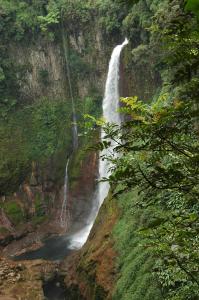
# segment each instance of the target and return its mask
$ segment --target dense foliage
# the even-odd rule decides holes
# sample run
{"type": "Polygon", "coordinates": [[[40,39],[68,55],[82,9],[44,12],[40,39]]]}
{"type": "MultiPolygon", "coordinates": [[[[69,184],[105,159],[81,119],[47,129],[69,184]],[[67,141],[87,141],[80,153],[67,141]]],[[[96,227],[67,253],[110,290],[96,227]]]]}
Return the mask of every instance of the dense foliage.
{"type": "Polygon", "coordinates": [[[139,198],[136,190],[121,195],[118,199],[120,210],[120,214],[119,219],[114,228],[113,234],[114,236],[116,249],[119,254],[118,259],[118,263],[119,277],[114,291],[113,298],[115,300],[138,300],[142,299],[145,300],[159,300],[164,299],[158,283],[151,275],[151,271],[155,263],[155,259],[153,257],[153,252],[150,247],[146,247],[147,239],[141,239],[138,230],[142,226],[148,226],[153,219],[153,207],[144,211],[140,208],[135,210],[135,205],[139,198]]]}
{"type": "Polygon", "coordinates": [[[14,192],[24,180],[30,171],[31,163],[33,161],[37,161],[44,165],[50,157],[58,155],[63,151],[70,151],[71,136],[70,123],[70,110],[67,104],[63,101],[52,102],[47,99],[43,99],[36,104],[26,106],[14,113],[9,113],[9,120],[2,120],[0,123],[0,131],[1,135],[0,146],[1,150],[0,163],[0,185],[1,195],[14,192]]]}
{"type": "MultiPolygon", "coordinates": [[[[153,268],[154,274],[161,284],[165,299],[198,299],[199,295],[198,258],[198,189],[199,185],[198,158],[198,68],[199,64],[198,53],[199,34],[198,27],[198,22],[196,18],[184,12],[180,1],[165,1],[163,11],[160,5],[151,24],[149,46],[161,50],[161,55],[157,54],[156,58],[162,77],[163,85],[158,97],[154,98],[151,105],[139,101],[137,97],[123,98],[122,102],[126,105],[120,110],[127,115],[127,120],[120,130],[116,125],[107,124],[104,129],[107,134],[107,139],[113,139],[119,143],[114,150],[120,153],[120,157],[116,160],[111,157],[107,158],[111,161],[112,174],[109,179],[113,187],[118,186],[115,195],[137,189],[139,196],[134,211],[141,207],[144,212],[151,208],[151,221],[139,229],[141,235],[148,240],[145,245],[153,254],[156,258],[156,262],[153,268]],[[171,7],[172,3],[177,4],[179,5],[171,7]]],[[[105,142],[101,145],[108,147],[109,143],[105,142]]]]}
{"type": "MultiPolygon", "coordinates": [[[[126,100],[129,112],[133,116],[133,121],[129,121],[125,124],[124,129],[125,134],[120,136],[121,144],[116,149],[124,154],[120,159],[115,162],[117,166],[109,180],[114,184],[121,183],[124,190],[129,190],[136,188],[139,190],[139,197],[136,205],[146,210],[151,206],[156,208],[151,223],[144,226],[140,232],[150,239],[146,246],[153,249],[154,253],[158,258],[154,267],[154,271],[157,275],[162,285],[169,294],[169,299],[196,299],[198,296],[198,245],[198,182],[199,176],[197,167],[198,163],[198,155],[197,151],[198,143],[191,112],[190,107],[175,100],[173,104],[169,104],[165,100],[159,105],[156,103],[149,108],[132,98],[126,100]],[[128,131],[128,140],[126,138],[128,131]]],[[[109,129],[108,135],[115,136],[115,129],[109,129]]]]}

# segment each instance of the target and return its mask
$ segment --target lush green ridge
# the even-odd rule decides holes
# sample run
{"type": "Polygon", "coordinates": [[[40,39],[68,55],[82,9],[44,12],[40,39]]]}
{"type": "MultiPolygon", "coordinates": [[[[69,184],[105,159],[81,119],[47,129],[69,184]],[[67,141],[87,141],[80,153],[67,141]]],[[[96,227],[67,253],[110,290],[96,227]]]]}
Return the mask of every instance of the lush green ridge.
{"type": "MultiPolygon", "coordinates": [[[[152,268],[153,273],[162,288],[163,299],[198,299],[199,295],[198,281],[198,241],[197,237],[198,229],[198,156],[197,152],[198,144],[198,70],[199,66],[198,53],[199,34],[198,27],[198,19],[194,16],[185,12],[183,2],[179,1],[164,1],[156,6],[154,16],[148,24],[150,26],[148,40],[137,47],[132,53],[140,59],[146,58],[152,49],[154,50],[154,62],[160,71],[163,84],[159,92],[155,94],[151,105],[145,104],[136,97],[121,100],[126,105],[120,110],[127,115],[128,120],[123,126],[123,130],[119,130],[114,126],[108,125],[105,129],[108,137],[123,141],[114,149],[123,153],[120,159],[112,160],[115,165],[115,170],[109,180],[114,187],[121,183],[121,191],[115,191],[116,195],[137,188],[139,193],[135,207],[143,209],[143,217],[151,207],[151,222],[138,226],[140,230],[140,243],[144,242],[144,238],[148,238],[150,242],[146,241],[144,246],[149,247],[151,253],[157,258],[152,268]]],[[[118,281],[115,295],[121,297],[122,293],[127,293],[125,300],[136,296],[136,289],[130,278],[137,262],[135,261],[129,269],[125,262],[126,254],[124,250],[124,244],[119,247],[121,258],[119,273],[121,277],[118,281]]],[[[119,238],[123,241],[121,232],[125,231],[124,225],[119,222],[117,231],[119,238]]],[[[123,196],[124,208],[127,203],[128,196],[123,196]]],[[[136,7],[144,3],[140,1],[132,12],[132,16],[136,11],[136,7]]],[[[142,297],[137,286],[137,293],[142,297]]],[[[141,262],[145,254],[139,258],[141,262]]],[[[130,241],[126,240],[128,246],[130,241]]]]}
{"type": "Polygon", "coordinates": [[[155,263],[155,258],[153,257],[153,253],[147,243],[150,243],[145,239],[143,239],[139,232],[140,227],[148,225],[152,217],[153,213],[150,208],[144,212],[141,210],[136,208],[135,204],[139,197],[135,191],[126,194],[118,198],[117,202],[121,210],[120,217],[113,230],[113,234],[115,242],[115,247],[118,253],[118,258],[117,265],[119,276],[114,290],[113,299],[116,300],[122,299],[127,300],[153,300],[151,299],[158,300],[163,299],[160,288],[152,275],[151,271],[155,263]]]}

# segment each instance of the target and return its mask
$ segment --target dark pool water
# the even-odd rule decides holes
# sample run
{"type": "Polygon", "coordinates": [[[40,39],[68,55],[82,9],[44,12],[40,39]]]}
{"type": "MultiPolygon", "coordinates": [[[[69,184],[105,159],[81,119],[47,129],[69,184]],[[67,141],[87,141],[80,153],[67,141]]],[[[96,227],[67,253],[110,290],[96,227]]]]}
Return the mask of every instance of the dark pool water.
{"type": "Polygon", "coordinates": [[[44,296],[49,300],[68,300],[70,299],[66,297],[66,291],[64,287],[64,285],[63,278],[55,276],[53,279],[43,284],[43,286],[44,296]]]}
{"type": "MultiPolygon", "coordinates": [[[[48,239],[44,241],[44,246],[36,250],[27,252],[13,258],[17,261],[24,260],[44,259],[46,260],[59,261],[63,259],[67,256],[73,251],[69,249],[68,250],[69,240],[68,236],[56,236],[48,239]]],[[[44,295],[46,300],[67,300],[74,299],[69,296],[66,296],[66,289],[64,283],[63,277],[56,275],[52,279],[48,281],[43,283],[43,289],[44,295]]]]}
{"type": "Polygon", "coordinates": [[[13,258],[13,259],[17,261],[22,260],[31,260],[38,259],[53,260],[51,261],[58,260],[62,260],[72,252],[72,250],[68,249],[69,242],[69,238],[66,236],[55,236],[57,237],[52,237],[44,241],[44,246],[36,250],[27,252],[13,258]]]}

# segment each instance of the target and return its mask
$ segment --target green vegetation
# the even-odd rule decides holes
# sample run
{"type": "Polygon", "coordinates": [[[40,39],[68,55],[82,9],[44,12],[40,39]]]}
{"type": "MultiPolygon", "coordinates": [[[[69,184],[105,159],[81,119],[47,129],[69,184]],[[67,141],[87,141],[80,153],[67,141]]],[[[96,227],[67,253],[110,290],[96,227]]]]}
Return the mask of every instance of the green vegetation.
{"type": "MultiPolygon", "coordinates": [[[[199,60],[198,56],[199,34],[197,18],[183,10],[185,6],[179,1],[165,1],[155,6],[149,1],[155,12],[154,18],[146,25],[150,27],[147,45],[140,45],[137,54],[134,50],[132,55],[144,54],[151,49],[154,49],[154,57],[163,81],[162,88],[150,104],[144,103],[135,97],[121,99],[125,105],[120,111],[128,115],[128,120],[122,125],[122,130],[111,124],[107,124],[104,129],[108,138],[122,141],[114,149],[122,154],[118,160],[111,159],[115,168],[109,180],[115,190],[115,196],[122,194],[124,212],[128,207],[128,192],[136,189],[138,194],[134,207],[135,213],[139,208],[144,216],[150,211],[150,218],[136,227],[140,231],[139,244],[143,245],[155,259],[154,265],[150,265],[150,261],[141,249],[135,260],[131,257],[136,249],[136,245],[127,251],[128,245],[136,240],[131,231],[131,225],[126,235],[125,222],[129,222],[127,216],[124,220],[124,224],[120,221],[115,229],[119,238],[118,247],[120,254],[119,269],[120,277],[117,284],[115,295],[116,299],[120,299],[122,294],[126,293],[125,299],[142,299],[141,293],[149,279],[147,272],[143,271],[142,280],[136,280],[145,268],[145,262],[152,269],[154,278],[159,282],[164,299],[177,300],[198,299],[199,295],[198,258],[198,188],[199,184],[198,161],[198,72],[199,60]],[[136,273],[135,281],[133,280],[134,272],[136,273]],[[121,188],[118,192],[118,183],[121,188]],[[120,241],[125,243],[120,246],[120,241]],[[127,258],[128,263],[124,264],[127,258]],[[135,269],[138,263],[139,268],[135,269]]],[[[139,220],[138,216],[132,216],[132,228],[134,220],[139,220]]],[[[140,1],[136,5],[137,9],[144,2],[140,1]]],[[[108,147],[106,141],[103,146],[108,147]]],[[[98,147],[102,148],[102,142],[98,147]]],[[[144,26],[140,22],[139,26],[144,26]]],[[[136,199],[132,200],[132,205],[136,199]]]]}
{"type": "Polygon", "coordinates": [[[187,11],[191,11],[192,12],[199,17],[199,2],[196,0],[186,0],[185,3],[185,8],[187,11]]]}
{"type": "MultiPolygon", "coordinates": [[[[198,143],[196,131],[194,131],[195,114],[195,110],[191,107],[180,102],[175,99],[173,103],[169,102],[167,98],[162,101],[162,98],[149,107],[133,98],[125,99],[127,107],[122,109],[127,111],[132,117],[132,121],[127,122],[124,127],[125,134],[120,137],[124,144],[118,146],[117,151],[122,151],[124,155],[115,163],[116,167],[115,171],[110,178],[111,184],[122,183],[121,193],[138,187],[139,195],[136,206],[142,208],[144,215],[149,207],[153,208],[151,215],[151,222],[145,223],[140,228],[142,234],[150,240],[149,247],[157,259],[153,269],[163,288],[164,293],[168,299],[190,299],[195,299],[198,295],[199,291],[197,282],[198,280],[198,273],[197,268],[198,255],[197,251],[198,247],[197,233],[198,221],[198,174],[196,166],[198,163],[198,156],[197,151],[198,143]],[[127,140],[127,131],[129,135],[127,140]]],[[[108,136],[115,136],[116,131],[110,128],[107,131],[108,136]]]]}
{"type": "Polygon", "coordinates": [[[44,86],[48,86],[50,84],[49,79],[49,75],[47,70],[43,69],[42,68],[39,72],[39,77],[41,82],[44,86]]]}
{"type": "Polygon", "coordinates": [[[107,34],[117,34],[121,32],[121,28],[124,20],[127,17],[132,6],[138,2],[142,2],[143,8],[145,2],[136,0],[125,1],[117,0],[108,0],[104,1],[100,0],[93,1],[85,0],[41,0],[43,1],[35,0],[31,1],[25,0],[0,0],[0,7],[2,11],[1,18],[1,31],[6,39],[13,37],[16,40],[22,40],[28,37],[26,36],[31,34],[34,38],[38,33],[42,33],[51,39],[55,39],[55,32],[61,22],[68,24],[68,31],[75,32],[77,28],[88,26],[90,21],[94,19],[97,13],[98,17],[97,21],[101,29],[107,34]]]}
{"type": "Polygon", "coordinates": [[[42,99],[33,106],[27,107],[26,112],[30,111],[29,112],[32,117],[32,123],[30,127],[31,132],[28,132],[28,136],[30,137],[30,155],[32,155],[32,159],[42,158],[44,159],[52,155],[56,152],[64,148],[65,145],[65,152],[70,149],[71,138],[70,131],[71,126],[70,121],[71,113],[71,109],[66,100],[55,101],[47,99],[42,99]]]}
{"type": "Polygon", "coordinates": [[[24,215],[23,211],[19,204],[17,202],[13,201],[11,201],[1,204],[1,208],[3,208],[6,214],[14,225],[17,225],[23,222],[25,218],[24,215]]]}
{"type": "Polygon", "coordinates": [[[126,195],[119,197],[118,202],[121,209],[121,214],[113,232],[114,236],[116,249],[119,254],[118,259],[119,278],[116,285],[113,297],[114,300],[124,299],[127,300],[138,300],[142,299],[153,300],[159,300],[163,299],[159,287],[155,281],[155,278],[151,274],[151,270],[155,263],[154,255],[149,246],[150,241],[141,238],[139,232],[140,226],[146,226],[150,223],[153,213],[152,209],[145,210],[144,212],[136,207],[135,204],[139,197],[135,191],[124,194],[126,195]]]}
{"type": "Polygon", "coordinates": [[[0,227],[0,234],[4,234],[2,235],[6,234],[5,235],[9,233],[9,230],[8,229],[4,227],[0,227]]]}
{"type": "Polygon", "coordinates": [[[45,213],[42,201],[40,198],[40,196],[38,193],[35,198],[35,212],[36,216],[41,217],[45,214],[45,213]]]}
{"type": "Polygon", "coordinates": [[[36,216],[38,215],[32,217],[34,218],[31,219],[31,223],[34,225],[38,225],[48,220],[48,216],[45,215],[41,216],[36,216]]]}
{"type": "MultiPolygon", "coordinates": [[[[69,179],[72,187],[76,184],[78,180],[81,167],[84,161],[90,154],[92,147],[97,141],[99,136],[94,127],[90,130],[87,128],[88,124],[86,116],[91,115],[95,116],[96,118],[100,117],[101,112],[100,101],[101,103],[101,98],[97,91],[94,89],[89,92],[91,96],[83,99],[76,99],[76,115],[78,120],[79,140],[79,146],[73,156],[69,166],[69,179]]],[[[90,129],[90,125],[89,128],[90,129]]]]}
{"type": "Polygon", "coordinates": [[[71,49],[69,55],[68,59],[69,61],[69,65],[72,75],[74,78],[77,77],[81,79],[86,77],[87,78],[89,74],[93,71],[94,71],[94,68],[92,67],[86,62],[83,59],[77,51],[71,49]]]}
{"type": "MultiPolygon", "coordinates": [[[[50,158],[54,159],[61,156],[60,155],[64,150],[64,154],[71,152],[71,127],[70,116],[71,112],[67,101],[62,100],[54,102],[48,99],[42,99],[35,104],[33,104],[22,108],[13,113],[9,113],[9,120],[1,120],[0,125],[1,138],[0,143],[1,150],[0,163],[0,189],[2,195],[9,193],[14,192],[27,176],[30,171],[31,162],[34,161],[38,162],[44,167],[50,158]]],[[[62,165],[61,177],[63,178],[64,170],[64,166],[62,165]]],[[[56,180],[60,180],[60,174],[56,174],[56,180]]],[[[59,163],[56,168],[59,169],[59,163]]]]}

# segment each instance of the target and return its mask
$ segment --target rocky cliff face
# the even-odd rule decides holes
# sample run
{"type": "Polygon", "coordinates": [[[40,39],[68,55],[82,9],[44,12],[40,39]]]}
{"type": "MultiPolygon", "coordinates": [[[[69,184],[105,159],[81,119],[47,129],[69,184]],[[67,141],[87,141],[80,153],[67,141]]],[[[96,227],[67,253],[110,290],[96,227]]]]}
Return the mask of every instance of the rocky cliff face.
{"type": "Polygon", "coordinates": [[[34,40],[30,39],[29,44],[17,43],[11,43],[9,46],[9,55],[14,58],[17,63],[20,79],[20,93],[22,98],[26,100],[37,101],[42,97],[47,97],[53,100],[64,98],[69,100],[71,96],[70,93],[69,80],[68,76],[71,76],[72,92],[75,97],[83,99],[87,96],[91,95],[93,89],[98,91],[99,95],[103,96],[103,89],[105,81],[108,61],[112,45],[104,43],[102,34],[96,26],[89,32],[82,29],[69,34],[67,31],[67,25],[63,25],[57,32],[55,41],[50,41],[43,37],[38,37],[34,40]],[[67,70],[67,63],[69,67],[67,70]]]}
{"type": "Polygon", "coordinates": [[[10,55],[15,57],[17,63],[20,70],[23,70],[23,80],[20,80],[20,94],[23,99],[28,99],[32,101],[36,101],[42,97],[47,97],[55,100],[67,97],[67,82],[65,72],[65,64],[64,59],[60,45],[55,43],[49,42],[42,40],[42,38],[37,38],[39,39],[35,42],[30,41],[29,45],[17,44],[10,44],[10,55]]]}
{"type": "MultiPolygon", "coordinates": [[[[65,29],[58,31],[56,41],[52,42],[39,37],[35,40],[30,39],[28,44],[18,43],[10,43],[9,48],[10,57],[16,58],[20,90],[21,103],[36,103],[45,97],[55,102],[61,99],[68,102],[69,110],[72,114],[71,99],[73,95],[77,108],[77,115],[81,114],[78,108],[79,104],[82,108],[85,97],[97,98],[102,97],[103,93],[103,86],[106,74],[107,58],[108,57],[102,49],[102,38],[99,32],[90,34],[90,40],[88,45],[88,34],[81,31],[77,33],[68,35],[65,29]],[[91,54],[87,49],[91,49],[91,54]],[[72,85],[70,89],[70,82],[72,85]]],[[[34,218],[37,209],[43,210],[43,216],[50,216],[50,221],[48,231],[52,233],[61,232],[59,218],[63,197],[64,174],[66,161],[71,151],[71,146],[65,149],[61,149],[62,152],[45,159],[45,163],[37,161],[32,162],[29,174],[13,195],[5,196],[2,197],[2,203],[8,203],[12,202],[16,204],[28,218],[34,218]]],[[[97,175],[96,170],[97,163],[96,158],[89,154],[80,159],[77,166],[70,166],[77,173],[72,180],[69,205],[71,220],[82,214],[85,216],[89,213],[89,208],[94,186],[94,181],[97,175]],[[90,164],[89,169],[89,175],[85,170],[88,159],[90,164]]],[[[1,220],[2,226],[2,243],[5,244],[16,237],[16,233],[14,229],[21,232],[20,237],[38,229],[38,225],[49,223],[46,218],[36,221],[36,227],[31,224],[26,226],[22,225],[23,229],[17,229],[9,218],[9,212],[6,217],[7,212],[3,207],[1,220]]],[[[28,220],[21,222],[29,224],[28,220]]],[[[67,135],[72,135],[70,130],[67,135]]],[[[31,238],[31,243],[35,240],[31,238]]]]}

